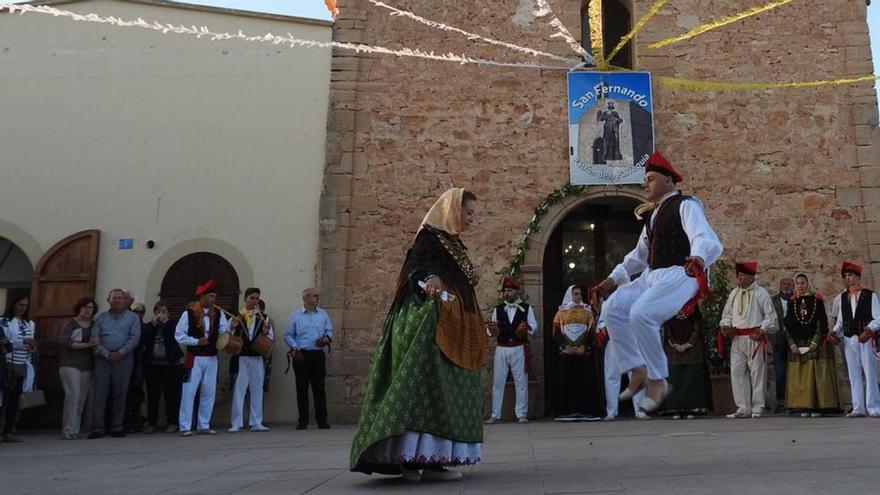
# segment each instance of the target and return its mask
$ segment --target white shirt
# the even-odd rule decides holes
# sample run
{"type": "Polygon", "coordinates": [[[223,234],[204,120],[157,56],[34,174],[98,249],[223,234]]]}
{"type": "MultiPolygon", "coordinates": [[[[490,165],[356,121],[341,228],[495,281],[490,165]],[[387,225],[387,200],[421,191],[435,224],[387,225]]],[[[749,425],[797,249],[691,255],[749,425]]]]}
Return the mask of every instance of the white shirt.
{"type": "MultiPolygon", "coordinates": [[[[533,308],[530,304],[527,313],[527,323],[529,326],[528,335],[534,335],[537,329],[537,322],[534,313],[533,308]]],[[[509,321],[513,321],[518,309],[513,306],[506,306],[505,311],[509,321]]],[[[497,311],[493,309],[489,320],[497,323],[497,311]]]]}
{"type": "MultiPolygon", "coordinates": [[[[880,303],[876,292],[872,294],[871,304],[872,320],[867,326],[870,330],[876,332],[880,329],[880,303]]],[[[836,316],[836,321],[833,330],[835,334],[842,334],[843,328],[843,324],[842,307],[840,307],[836,316]]],[[[855,315],[857,304],[860,293],[848,294],[853,315],[855,315]]],[[[841,299],[839,295],[836,299],[841,299]]]]}
{"type": "Polygon", "coordinates": [[[777,315],[773,307],[771,297],[764,288],[753,282],[751,286],[744,290],[738,287],[733,289],[729,295],[722,312],[722,317],[719,323],[720,327],[732,327],[738,329],[758,328],[770,335],[775,334],[778,329],[777,315]],[[748,297],[748,309],[745,315],[739,313],[739,305],[742,297],[748,297]]]}
{"type": "MultiPolygon", "coordinates": [[[[683,228],[690,242],[690,256],[699,256],[704,262],[706,268],[717,262],[723,251],[723,246],[706,219],[702,204],[695,198],[681,202],[679,210],[683,228]]],[[[623,261],[614,268],[609,277],[615,281],[617,285],[621,285],[629,281],[631,277],[645,270],[648,266],[648,243],[646,230],[643,226],[636,248],[624,257],[623,261]]],[[[655,220],[655,216],[661,204],[680,192],[674,191],[664,196],[651,213],[651,226],[655,220]]]]}
{"type": "MultiPolygon", "coordinates": [[[[175,330],[175,339],[178,343],[189,346],[194,346],[198,345],[198,339],[188,335],[189,325],[188,310],[186,310],[179,320],[175,330]]],[[[225,333],[229,331],[228,321],[224,313],[220,312],[219,319],[219,329],[218,333],[225,333]]],[[[211,329],[211,324],[209,316],[210,310],[206,308],[203,311],[203,322],[206,338],[211,329]]]]}

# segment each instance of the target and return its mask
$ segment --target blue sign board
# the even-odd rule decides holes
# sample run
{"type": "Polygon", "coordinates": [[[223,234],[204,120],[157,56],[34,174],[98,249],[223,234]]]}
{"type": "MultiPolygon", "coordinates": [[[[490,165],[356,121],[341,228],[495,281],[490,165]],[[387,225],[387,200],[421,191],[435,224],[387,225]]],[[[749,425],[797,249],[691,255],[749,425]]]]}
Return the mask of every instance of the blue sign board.
{"type": "Polygon", "coordinates": [[[122,238],[118,240],[118,249],[123,250],[129,250],[133,249],[134,245],[134,239],[130,238],[122,238]]]}
{"type": "Polygon", "coordinates": [[[627,184],[643,182],[645,162],[654,150],[653,107],[650,72],[571,72],[568,76],[568,94],[570,171],[572,184],[627,184]]]}

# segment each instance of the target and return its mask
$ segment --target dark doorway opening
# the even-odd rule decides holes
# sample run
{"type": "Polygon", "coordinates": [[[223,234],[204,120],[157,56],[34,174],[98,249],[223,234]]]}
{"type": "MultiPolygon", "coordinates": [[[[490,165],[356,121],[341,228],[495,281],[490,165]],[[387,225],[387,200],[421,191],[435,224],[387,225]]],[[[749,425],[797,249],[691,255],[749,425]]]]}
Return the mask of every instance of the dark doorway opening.
{"type": "Polygon", "coordinates": [[[537,317],[543,318],[544,337],[546,416],[555,416],[555,399],[556,381],[565,378],[555,376],[557,353],[549,333],[552,328],[552,322],[566,290],[571,285],[589,286],[591,280],[605,278],[610,272],[636,244],[642,225],[634,216],[633,210],[639,202],[631,198],[614,197],[595,202],[587,202],[572,211],[559,223],[550,237],[545,249],[543,263],[543,290],[544,314],[537,317]]]}
{"type": "Polygon", "coordinates": [[[217,282],[217,297],[216,304],[228,311],[236,313],[238,309],[238,305],[240,289],[238,276],[232,265],[225,259],[217,254],[206,252],[199,252],[187,255],[175,262],[167,272],[162,282],[160,297],[168,301],[170,305],[170,312],[173,318],[179,317],[190,302],[196,300],[194,293],[197,286],[212,278],[217,282]]]}

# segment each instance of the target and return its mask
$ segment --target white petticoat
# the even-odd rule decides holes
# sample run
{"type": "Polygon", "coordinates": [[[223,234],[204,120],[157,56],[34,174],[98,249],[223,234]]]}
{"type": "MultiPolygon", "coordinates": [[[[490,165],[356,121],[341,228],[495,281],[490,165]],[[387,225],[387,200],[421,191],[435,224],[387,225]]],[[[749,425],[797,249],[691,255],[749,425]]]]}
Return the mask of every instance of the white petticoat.
{"type": "Polygon", "coordinates": [[[428,464],[436,464],[448,466],[475,464],[481,460],[481,443],[471,443],[457,442],[427,433],[416,432],[407,430],[403,435],[387,438],[375,444],[369,448],[363,457],[366,462],[373,464],[398,464],[405,463],[428,464]]]}

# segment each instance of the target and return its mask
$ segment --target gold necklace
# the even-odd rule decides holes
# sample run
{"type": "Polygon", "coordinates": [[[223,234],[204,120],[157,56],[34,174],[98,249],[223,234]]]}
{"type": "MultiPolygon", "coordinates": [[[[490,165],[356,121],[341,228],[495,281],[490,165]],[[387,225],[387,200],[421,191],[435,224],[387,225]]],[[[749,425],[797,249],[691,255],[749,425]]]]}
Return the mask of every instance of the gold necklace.
{"type": "Polygon", "coordinates": [[[478,270],[470,260],[467,254],[467,249],[461,241],[450,237],[443,232],[433,229],[436,233],[438,238],[445,249],[454,259],[472,286],[477,286],[480,277],[478,270]]]}
{"type": "Polygon", "coordinates": [[[812,311],[810,313],[809,318],[804,319],[809,311],[807,308],[807,296],[800,296],[796,301],[797,304],[795,314],[797,321],[803,325],[807,325],[812,322],[815,315],[817,305],[814,298],[814,303],[812,307],[812,311]]]}

